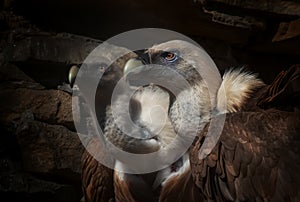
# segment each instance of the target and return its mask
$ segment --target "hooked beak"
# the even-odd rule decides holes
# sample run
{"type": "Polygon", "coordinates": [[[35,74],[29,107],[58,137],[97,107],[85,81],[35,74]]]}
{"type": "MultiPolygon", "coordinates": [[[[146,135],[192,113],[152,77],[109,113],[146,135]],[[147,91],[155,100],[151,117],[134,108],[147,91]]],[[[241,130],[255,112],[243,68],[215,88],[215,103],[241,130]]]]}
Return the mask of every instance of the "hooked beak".
{"type": "Polygon", "coordinates": [[[73,86],[73,85],[75,81],[75,79],[78,73],[79,69],[80,68],[76,65],[74,65],[70,68],[68,76],[68,80],[71,86],[73,86]]]}
{"type": "Polygon", "coordinates": [[[126,63],[124,67],[123,74],[124,72],[124,75],[129,73],[131,71],[138,67],[142,66],[143,65],[144,65],[142,61],[138,59],[134,58],[130,58],[132,59],[129,59],[126,63]]]}
{"type": "Polygon", "coordinates": [[[133,58],[127,61],[124,67],[123,73],[126,74],[130,72],[131,71],[136,68],[144,65],[149,64],[151,63],[151,59],[149,53],[145,53],[137,52],[138,56],[137,58],[133,58]]]}

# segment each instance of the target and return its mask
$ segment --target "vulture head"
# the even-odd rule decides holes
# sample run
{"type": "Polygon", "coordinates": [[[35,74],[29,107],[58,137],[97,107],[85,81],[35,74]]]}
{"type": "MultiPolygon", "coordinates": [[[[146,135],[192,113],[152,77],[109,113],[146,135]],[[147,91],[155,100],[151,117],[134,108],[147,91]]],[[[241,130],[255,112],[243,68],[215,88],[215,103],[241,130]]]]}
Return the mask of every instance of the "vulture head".
{"type": "MultiPolygon", "coordinates": [[[[107,116],[106,125],[104,133],[106,140],[124,151],[137,154],[147,154],[161,150],[162,159],[170,159],[174,163],[170,165],[162,167],[151,182],[155,188],[171,176],[173,176],[174,170],[180,172],[190,166],[188,156],[184,152],[178,157],[178,150],[186,152],[189,146],[193,141],[198,132],[210,121],[211,117],[219,114],[238,111],[245,100],[252,91],[263,84],[255,75],[239,70],[233,70],[226,72],[222,80],[217,68],[211,59],[203,49],[185,41],[178,40],[174,40],[151,47],[138,57],[128,61],[124,68],[126,80],[135,91],[132,95],[122,95],[117,98],[111,106],[118,112],[117,117],[110,107],[107,111],[107,116]],[[136,127],[128,126],[128,112],[132,122],[136,127]],[[129,100],[129,111],[127,104],[129,100]]],[[[127,166],[122,163],[118,162],[116,169],[120,171],[122,166],[127,166]]],[[[119,171],[119,178],[124,180],[124,176],[121,177],[119,171]]],[[[166,162],[158,162],[163,164],[166,162]]]]}
{"type": "MultiPolygon", "coordinates": [[[[293,197],[299,199],[299,186],[292,186],[292,178],[296,185],[300,185],[300,179],[292,177],[300,168],[299,149],[299,113],[284,112],[274,109],[267,111],[260,109],[246,111],[244,107],[253,102],[256,107],[267,102],[268,106],[272,106],[278,98],[283,99],[286,86],[292,87],[294,83],[289,81],[299,81],[299,68],[292,78],[288,72],[279,78],[279,85],[275,82],[268,88],[257,76],[242,69],[232,69],[228,71],[221,77],[218,70],[213,62],[203,49],[185,41],[174,40],[153,46],[137,57],[128,61],[124,68],[125,82],[133,92],[132,94],[122,94],[116,98],[106,112],[106,121],[104,131],[104,136],[106,140],[126,152],[138,154],[150,154],[161,150],[160,159],[171,160],[172,164],[166,164],[153,173],[141,174],[121,172],[127,166],[134,170],[134,166],[116,159],[114,170],[105,175],[102,167],[90,158],[90,162],[95,165],[92,170],[85,166],[88,182],[86,187],[92,187],[91,191],[98,199],[89,201],[101,201],[101,190],[106,189],[104,182],[113,180],[113,191],[112,195],[116,201],[249,201],[255,200],[268,201],[282,201],[293,197]],[[225,116],[226,115],[220,137],[205,157],[199,159],[199,154],[208,136],[208,130],[214,119],[225,116]],[[178,150],[187,148],[178,158],[178,150]],[[255,97],[254,92],[259,92],[260,97],[255,97]],[[99,186],[92,183],[90,179],[94,180],[99,186]],[[128,125],[128,116],[132,123],[128,125]],[[114,115],[114,109],[119,113],[114,115]]],[[[150,166],[152,162],[144,162],[142,158],[138,164],[150,166]]],[[[165,164],[164,160],[157,163],[165,164]]]]}
{"type": "MultiPolygon", "coordinates": [[[[145,66],[136,71],[132,71],[142,65],[135,59],[131,59],[127,64],[124,71],[135,78],[146,80],[144,75],[148,76],[150,74],[151,79],[161,77],[167,86],[177,90],[175,96],[169,89],[159,84],[153,84],[168,92],[171,100],[170,105],[166,109],[174,127],[177,134],[180,127],[185,134],[190,132],[195,133],[195,126],[199,130],[210,120],[212,116],[230,112],[235,112],[240,110],[251,93],[256,89],[264,85],[262,81],[254,74],[247,72],[242,69],[230,70],[226,72],[222,79],[217,68],[212,60],[202,48],[185,41],[179,40],[173,40],[161,44],[155,45],[147,50],[138,58],[145,66]],[[173,77],[172,70],[182,77],[188,83],[185,85],[176,79],[180,77],[173,77]],[[147,72],[147,68],[151,69],[150,73],[147,72]]],[[[139,84],[139,82],[133,81],[134,84],[139,84]]]]}

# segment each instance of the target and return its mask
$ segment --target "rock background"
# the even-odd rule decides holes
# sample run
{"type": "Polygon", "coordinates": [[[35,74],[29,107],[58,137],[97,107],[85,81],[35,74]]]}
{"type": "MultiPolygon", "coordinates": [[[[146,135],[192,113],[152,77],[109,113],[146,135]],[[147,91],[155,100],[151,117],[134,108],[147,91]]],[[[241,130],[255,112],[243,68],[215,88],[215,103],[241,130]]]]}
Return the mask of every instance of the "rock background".
{"type": "Polygon", "coordinates": [[[48,34],[44,34],[34,27],[22,27],[28,24],[21,22],[23,18],[2,11],[2,21],[6,21],[8,26],[6,32],[2,32],[1,48],[0,91],[0,111],[1,115],[0,156],[0,192],[1,198],[6,198],[10,201],[79,201],[81,196],[80,183],[80,160],[83,150],[74,128],[71,110],[71,96],[67,93],[56,89],[57,85],[62,83],[68,72],[67,66],[62,70],[63,62],[49,53],[42,56],[32,54],[31,48],[36,39],[50,45],[52,36],[48,34]],[[63,75],[53,76],[58,73],[63,75]],[[12,23],[8,20],[15,21],[12,23]]]}
{"type": "MultiPolygon", "coordinates": [[[[9,201],[80,201],[82,196],[80,185],[80,159],[84,149],[77,136],[72,117],[70,94],[62,90],[63,83],[67,81],[68,71],[71,65],[80,64],[89,52],[104,40],[119,33],[136,28],[149,27],[159,27],[174,30],[190,36],[206,49],[222,72],[227,68],[245,66],[251,70],[259,73],[266,82],[270,82],[279,71],[292,65],[300,63],[300,2],[290,0],[247,0],[198,0],[152,1],[142,2],[138,0],[93,1],[67,0],[5,0],[1,3],[0,20],[0,161],[0,199],[9,198],[9,201]]],[[[109,101],[106,93],[100,95],[102,112],[109,101]]],[[[107,77],[106,89],[111,90],[115,77],[107,77]]]]}

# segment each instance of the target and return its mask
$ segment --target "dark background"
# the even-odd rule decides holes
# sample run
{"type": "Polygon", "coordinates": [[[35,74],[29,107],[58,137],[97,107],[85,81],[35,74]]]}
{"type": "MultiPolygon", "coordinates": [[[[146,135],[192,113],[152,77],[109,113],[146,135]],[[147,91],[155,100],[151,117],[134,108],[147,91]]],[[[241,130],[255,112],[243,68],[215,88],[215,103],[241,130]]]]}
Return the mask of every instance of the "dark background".
{"type": "Polygon", "coordinates": [[[299,48],[300,41],[299,36],[299,29],[293,38],[287,34],[286,39],[274,42],[272,40],[278,31],[280,23],[288,23],[300,17],[299,1],[272,1],[268,0],[258,1],[251,0],[245,1],[211,0],[213,1],[196,0],[150,1],[128,0],[47,0],[42,1],[36,0],[15,0],[12,4],[16,13],[21,15],[44,30],[58,32],[67,32],[103,40],[107,39],[122,32],[133,29],[150,27],[170,29],[189,36],[204,46],[219,65],[222,70],[231,66],[248,65],[258,72],[262,72],[262,76],[269,80],[268,76],[272,79],[279,70],[297,62],[300,53],[299,48]],[[217,12],[215,20],[210,12],[217,12]],[[266,69],[272,69],[272,71],[265,72],[266,69]],[[217,17],[221,14],[227,17],[217,17]]]}
{"type": "MultiPolygon", "coordinates": [[[[168,29],[179,32],[190,37],[202,45],[214,60],[222,73],[227,68],[245,66],[250,70],[258,73],[266,83],[270,83],[280,71],[300,62],[300,2],[296,0],[250,0],[246,1],[242,0],[185,0],[162,1],[120,0],[5,0],[1,2],[0,21],[0,148],[0,199],[9,198],[9,201],[79,201],[82,196],[80,185],[80,173],[81,165],[80,158],[84,150],[78,138],[74,127],[71,110],[71,95],[58,89],[67,79],[69,67],[73,64],[80,64],[88,53],[101,42],[117,34],[134,29],[151,27],[168,29]]],[[[104,94],[104,98],[109,96],[104,94]]]]}

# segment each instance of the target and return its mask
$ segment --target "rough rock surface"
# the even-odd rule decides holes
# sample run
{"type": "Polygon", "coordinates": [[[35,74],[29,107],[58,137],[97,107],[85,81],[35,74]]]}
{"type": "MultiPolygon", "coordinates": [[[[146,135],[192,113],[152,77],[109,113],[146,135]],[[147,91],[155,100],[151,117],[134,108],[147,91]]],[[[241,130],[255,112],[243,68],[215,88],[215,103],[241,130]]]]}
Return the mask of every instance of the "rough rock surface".
{"type": "MultiPolygon", "coordinates": [[[[72,115],[72,101],[70,93],[60,90],[67,80],[70,65],[75,64],[80,65],[88,54],[99,45],[100,41],[69,34],[59,34],[42,32],[28,24],[23,18],[2,12],[2,20],[6,21],[8,31],[4,33],[0,45],[0,128],[1,132],[0,139],[0,197],[10,197],[10,201],[79,201],[82,196],[80,184],[81,158],[84,149],[76,132],[72,115]],[[16,32],[10,32],[13,27],[16,32]]],[[[106,101],[100,100],[101,109],[104,111],[106,101]]],[[[113,80],[114,76],[104,76],[104,81],[113,80]]],[[[117,66],[123,64],[126,58],[117,61],[117,66]]],[[[107,93],[106,91],[100,93],[100,99],[107,93]]],[[[104,82],[104,86],[108,88],[113,82],[108,84],[104,82]]]]}
{"type": "Polygon", "coordinates": [[[1,66],[1,70],[10,65],[10,71],[5,73],[10,76],[2,77],[0,85],[0,115],[1,131],[0,140],[1,144],[0,157],[1,164],[0,175],[0,194],[4,196],[10,196],[12,201],[78,201],[81,196],[80,191],[80,159],[84,149],[74,129],[71,110],[71,96],[63,91],[47,89],[26,75],[14,65],[8,64],[1,66]]]}
{"type": "Polygon", "coordinates": [[[290,0],[263,0],[259,1],[255,0],[246,0],[248,1],[240,0],[195,0],[203,4],[210,4],[217,3],[226,5],[240,8],[244,9],[255,10],[265,11],[270,13],[281,14],[289,15],[294,16],[300,16],[300,3],[296,1],[290,0]]]}
{"type": "Polygon", "coordinates": [[[299,19],[289,22],[281,22],[279,26],[276,34],[272,40],[274,42],[278,41],[287,40],[295,37],[299,37],[300,35],[300,17],[299,19]]]}
{"type": "MultiPolygon", "coordinates": [[[[259,72],[260,76],[267,82],[277,74],[280,70],[293,64],[299,63],[300,50],[298,44],[300,43],[299,30],[300,5],[297,1],[287,0],[265,0],[261,1],[253,0],[249,1],[239,0],[204,0],[190,1],[175,0],[171,2],[157,1],[145,1],[133,0],[129,3],[123,0],[109,1],[85,1],[47,0],[43,1],[35,0],[5,0],[1,6],[4,10],[0,12],[0,159],[0,198],[10,197],[10,201],[79,201],[82,196],[80,185],[80,158],[84,149],[76,134],[72,116],[70,94],[58,89],[67,81],[69,67],[74,64],[79,66],[91,50],[103,41],[89,37],[104,39],[130,29],[144,27],[160,27],[174,30],[190,36],[202,45],[215,61],[221,72],[232,66],[246,66],[255,72],[259,72]],[[10,7],[15,5],[17,11],[23,14],[33,21],[43,25],[42,21],[49,18],[48,32],[44,31],[22,17],[13,13],[10,7]],[[70,32],[78,34],[83,34],[87,37],[64,33],[55,32],[70,32]],[[112,15],[112,9],[119,12],[112,15]]],[[[105,106],[110,102],[109,95],[116,80],[121,75],[115,71],[115,74],[109,75],[100,84],[105,90],[98,93],[99,105],[99,118],[103,117],[105,106]]],[[[116,62],[117,66],[121,66],[131,55],[116,62]]]]}

